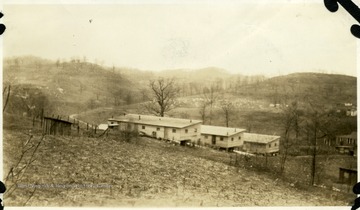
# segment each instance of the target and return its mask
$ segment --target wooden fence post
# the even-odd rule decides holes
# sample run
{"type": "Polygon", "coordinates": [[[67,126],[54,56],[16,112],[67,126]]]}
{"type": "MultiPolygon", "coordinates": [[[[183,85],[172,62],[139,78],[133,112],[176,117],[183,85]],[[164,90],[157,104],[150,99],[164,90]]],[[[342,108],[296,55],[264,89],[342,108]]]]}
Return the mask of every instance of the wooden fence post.
{"type": "Polygon", "coordinates": [[[40,127],[44,126],[43,125],[44,111],[43,107],[41,111],[40,122],[40,127]]]}

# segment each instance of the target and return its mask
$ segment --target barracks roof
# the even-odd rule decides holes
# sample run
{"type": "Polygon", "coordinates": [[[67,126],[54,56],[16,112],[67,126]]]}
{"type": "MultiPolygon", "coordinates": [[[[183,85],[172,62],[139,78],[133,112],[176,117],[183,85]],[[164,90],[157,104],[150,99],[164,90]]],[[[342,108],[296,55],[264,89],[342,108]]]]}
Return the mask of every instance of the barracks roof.
{"type": "Polygon", "coordinates": [[[235,128],[226,127],[218,126],[202,125],[201,128],[201,134],[215,135],[220,136],[231,136],[245,131],[245,129],[235,128]]]}
{"type": "Polygon", "coordinates": [[[158,126],[164,127],[183,128],[197,124],[201,123],[203,122],[199,120],[183,119],[179,118],[163,117],[147,115],[129,114],[125,114],[125,115],[117,117],[118,118],[110,118],[109,121],[130,122],[140,124],[158,126]]]}
{"type": "Polygon", "coordinates": [[[244,133],[243,137],[243,141],[246,142],[258,143],[262,144],[266,144],[280,138],[280,136],[269,135],[261,134],[248,133],[244,133]]]}

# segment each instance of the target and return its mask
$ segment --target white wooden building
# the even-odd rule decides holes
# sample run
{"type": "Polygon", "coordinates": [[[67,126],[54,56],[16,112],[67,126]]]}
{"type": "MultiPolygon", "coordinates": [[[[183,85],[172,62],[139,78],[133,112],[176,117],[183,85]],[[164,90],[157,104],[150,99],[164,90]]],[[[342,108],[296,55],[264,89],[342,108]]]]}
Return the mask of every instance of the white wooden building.
{"type": "Polygon", "coordinates": [[[129,114],[125,114],[122,116],[108,119],[109,128],[124,130],[128,129],[135,130],[142,134],[156,138],[170,140],[182,144],[188,142],[197,143],[200,139],[200,126],[202,121],[197,120],[174,118],[166,117],[162,117],[147,115],[129,114]]]}
{"type": "Polygon", "coordinates": [[[243,145],[242,150],[249,153],[260,154],[268,154],[275,155],[279,153],[280,143],[280,136],[269,135],[250,133],[244,133],[243,136],[243,140],[244,144],[243,145]]]}
{"type": "Polygon", "coordinates": [[[219,126],[201,125],[201,144],[209,146],[213,146],[225,149],[229,151],[230,150],[239,149],[243,144],[243,134],[245,131],[245,129],[236,128],[232,128],[219,126]]]}

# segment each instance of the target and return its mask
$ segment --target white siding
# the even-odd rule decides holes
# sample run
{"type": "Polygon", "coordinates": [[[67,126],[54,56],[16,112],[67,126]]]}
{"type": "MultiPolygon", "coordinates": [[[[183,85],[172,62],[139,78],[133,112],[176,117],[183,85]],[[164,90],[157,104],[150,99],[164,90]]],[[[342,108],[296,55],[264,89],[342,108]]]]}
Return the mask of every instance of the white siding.
{"type": "MultiPolygon", "coordinates": [[[[216,143],[215,146],[226,148],[235,147],[242,147],[243,143],[243,132],[241,132],[239,133],[228,137],[224,136],[219,136],[215,135],[216,139],[216,143]],[[233,141],[230,139],[233,138],[233,141]],[[223,138],[223,140],[220,139],[223,138]],[[240,136],[240,140],[239,138],[240,136]]],[[[201,134],[201,144],[206,145],[213,145],[212,142],[213,135],[205,134],[201,134]]]]}
{"type": "Polygon", "coordinates": [[[179,128],[165,127],[150,125],[140,124],[136,124],[129,122],[121,122],[119,125],[119,129],[124,130],[129,129],[133,130],[136,129],[140,132],[142,132],[146,134],[147,135],[158,138],[172,140],[179,142],[182,140],[190,140],[195,143],[200,139],[200,132],[201,134],[200,127],[200,123],[198,124],[192,125],[185,128],[179,128]],[[172,131],[174,130],[175,132],[172,131]]]}
{"type": "Polygon", "coordinates": [[[276,139],[266,144],[262,143],[249,142],[245,142],[244,145],[243,150],[247,152],[254,153],[258,153],[262,154],[267,153],[279,153],[280,139],[276,139]]]}
{"type": "Polygon", "coordinates": [[[195,143],[200,139],[200,124],[195,124],[197,125],[194,125],[184,128],[180,130],[180,139],[183,140],[189,139],[190,140],[195,143]],[[186,131],[187,129],[187,133],[186,131]]]}
{"type": "Polygon", "coordinates": [[[280,140],[281,139],[277,139],[271,142],[266,145],[266,152],[269,153],[275,153],[279,152],[280,140]]]}
{"type": "Polygon", "coordinates": [[[189,126],[185,128],[165,128],[165,134],[166,132],[168,137],[167,139],[176,141],[185,140],[190,140],[195,143],[200,139],[200,124],[196,124],[196,125],[189,126]],[[174,134],[173,130],[177,131],[174,134]],[[187,133],[186,131],[187,129],[187,133]]]}
{"type": "Polygon", "coordinates": [[[165,131],[164,127],[148,125],[138,124],[138,130],[139,132],[143,132],[150,136],[163,139],[164,137],[164,131],[165,131]]]}
{"type": "Polygon", "coordinates": [[[242,132],[240,133],[239,133],[229,137],[227,143],[228,141],[227,147],[241,147],[243,144],[243,132],[242,132]],[[233,140],[231,139],[232,137],[233,139],[233,140]]]}

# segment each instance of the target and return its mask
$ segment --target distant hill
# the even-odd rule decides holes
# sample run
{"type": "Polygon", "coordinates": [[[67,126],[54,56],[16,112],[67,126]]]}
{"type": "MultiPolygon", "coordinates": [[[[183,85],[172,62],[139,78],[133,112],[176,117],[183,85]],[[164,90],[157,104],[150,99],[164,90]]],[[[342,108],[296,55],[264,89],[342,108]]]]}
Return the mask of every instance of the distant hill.
{"type": "Polygon", "coordinates": [[[275,77],[267,79],[262,82],[246,85],[234,90],[237,95],[250,96],[256,98],[267,98],[272,103],[287,103],[289,100],[296,99],[301,101],[306,98],[310,99],[317,103],[333,105],[339,104],[350,103],[356,104],[357,92],[357,78],[351,76],[331,74],[311,73],[295,73],[287,75],[275,77]]]}
{"type": "MultiPolygon", "coordinates": [[[[144,71],[136,69],[121,68],[114,70],[121,74],[126,76],[132,80],[132,81],[145,86],[148,84],[149,80],[153,80],[159,78],[168,78],[175,79],[177,84],[181,89],[180,96],[186,96],[200,94],[203,92],[204,88],[216,87],[223,90],[229,88],[225,85],[235,82],[234,78],[244,78],[245,76],[238,74],[232,74],[224,69],[213,67],[206,67],[208,68],[194,69],[174,69],[158,71],[144,71]]],[[[251,78],[249,81],[251,82],[251,78]]]]}
{"type": "Polygon", "coordinates": [[[135,83],[131,82],[128,78],[96,64],[76,60],[68,61],[50,61],[35,57],[29,56],[25,57],[17,57],[4,60],[3,77],[4,86],[12,85],[12,95],[9,106],[13,105],[19,107],[18,103],[23,104],[28,104],[25,106],[33,106],[29,100],[35,93],[40,94],[46,97],[51,105],[57,113],[68,114],[99,106],[110,106],[128,102],[134,101],[137,96],[137,87],[135,83]]]}
{"type": "Polygon", "coordinates": [[[41,107],[45,107],[48,111],[63,114],[73,114],[100,107],[106,107],[121,106],[140,102],[144,100],[149,80],[160,77],[169,78],[175,78],[177,84],[180,88],[179,96],[184,97],[195,95],[200,95],[211,87],[215,87],[218,92],[226,92],[236,97],[265,100],[271,103],[287,103],[295,98],[300,101],[306,98],[311,98],[318,103],[335,105],[341,103],[351,103],[356,104],[356,77],[330,74],[308,73],[298,73],[270,78],[259,75],[249,76],[237,74],[232,74],[222,68],[210,67],[199,69],[186,69],[166,70],[158,72],[145,71],[137,69],[128,68],[106,67],[76,59],[51,61],[32,56],[4,58],[3,79],[4,88],[11,84],[12,90],[11,99],[7,109],[11,112],[33,114],[40,111],[41,107]]]}
{"type": "Polygon", "coordinates": [[[164,77],[172,77],[180,79],[189,79],[193,81],[196,80],[203,80],[221,78],[227,78],[231,76],[229,72],[224,69],[213,67],[206,67],[208,68],[196,69],[180,69],[164,70],[156,73],[157,76],[164,77]]]}

